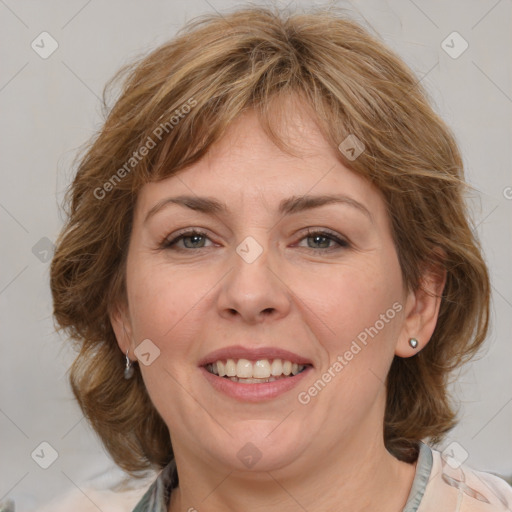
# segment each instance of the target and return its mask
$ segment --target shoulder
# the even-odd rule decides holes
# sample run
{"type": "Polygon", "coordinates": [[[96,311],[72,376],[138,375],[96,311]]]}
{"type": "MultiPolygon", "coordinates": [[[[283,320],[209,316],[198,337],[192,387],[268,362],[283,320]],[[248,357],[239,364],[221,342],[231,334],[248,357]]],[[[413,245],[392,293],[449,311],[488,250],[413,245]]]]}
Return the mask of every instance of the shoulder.
{"type": "Polygon", "coordinates": [[[171,490],[176,487],[178,483],[178,477],[176,463],[175,459],[172,459],[168,465],[162,470],[156,479],[134,508],[132,512],[166,512],[170,501],[171,490]]]}
{"type": "Polygon", "coordinates": [[[71,510],[74,512],[98,512],[98,509],[113,512],[131,512],[144,494],[147,488],[125,491],[115,492],[111,490],[101,490],[86,487],[71,491],[54,500],[43,507],[36,510],[36,512],[68,512],[71,510]]]}
{"type": "Polygon", "coordinates": [[[430,448],[432,456],[432,465],[429,477],[422,500],[417,512],[429,512],[433,511],[440,512],[473,512],[508,511],[512,510],[512,488],[505,480],[494,474],[477,470],[466,464],[460,464],[455,458],[443,455],[438,451],[430,448]]]}
{"type": "Polygon", "coordinates": [[[148,490],[157,475],[153,471],[144,477],[136,479],[130,477],[116,467],[110,467],[93,477],[78,483],[69,491],[63,493],[34,512],[97,512],[101,510],[112,512],[131,512],[148,490]]]}

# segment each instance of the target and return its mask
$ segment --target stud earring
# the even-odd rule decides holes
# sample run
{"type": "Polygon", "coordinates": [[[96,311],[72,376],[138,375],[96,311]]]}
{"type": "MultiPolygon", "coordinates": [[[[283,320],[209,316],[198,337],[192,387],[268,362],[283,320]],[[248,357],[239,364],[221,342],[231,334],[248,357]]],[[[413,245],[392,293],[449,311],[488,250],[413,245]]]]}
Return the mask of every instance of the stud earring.
{"type": "Polygon", "coordinates": [[[415,338],[410,338],[409,341],[409,345],[414,349],[416,349],[418,346],[419,341],[415,338]]]}
{"type": "Polygon", "coordinates": [[[124,378],[128,380],[128,379],[132,378],[133,374],[134,374],[134,370],[132,361],[130,360],[128,356],[129,350],[127,350],[126,355],[126,365],[124,371],[124,378]]]}

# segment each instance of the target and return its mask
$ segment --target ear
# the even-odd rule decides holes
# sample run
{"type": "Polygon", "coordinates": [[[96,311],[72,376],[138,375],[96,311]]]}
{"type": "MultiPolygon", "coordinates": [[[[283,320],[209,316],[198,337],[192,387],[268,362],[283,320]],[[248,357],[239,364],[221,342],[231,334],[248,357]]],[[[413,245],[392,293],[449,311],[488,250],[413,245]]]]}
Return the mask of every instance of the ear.
{"type": "Polygon", "coordinates": [[[431,265],[423,272],[420,284],[417,290],[409,290],[406,301],[405,310],[405,320],[395,348],[395,354],[400,357],[406,358],[414,355],[424,348],[430,340],[436,326],[440,307],[442,294],[446,281],[446,271],[440,262],[437,264],[431,265]],[[414,337],[418,342],[417,348],[410,347],[409,340],[414,337]]]}
{"type": "Polygon", "coordinates": [[[109,318],[117,340],[117,342],[124,355],[132,349],[132,328],[129,319],[127,304],[116,304],[109,313],[109,318]]]}

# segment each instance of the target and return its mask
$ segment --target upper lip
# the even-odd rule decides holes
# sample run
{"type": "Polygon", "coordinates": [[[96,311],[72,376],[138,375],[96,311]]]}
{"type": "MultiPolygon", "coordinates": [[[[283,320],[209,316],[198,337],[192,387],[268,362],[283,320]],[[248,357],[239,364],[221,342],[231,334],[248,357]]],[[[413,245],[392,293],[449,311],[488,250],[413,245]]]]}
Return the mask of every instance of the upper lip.
{"type": "Polygon", "coordinates": [[[213,351],[200,359],[198,366],[205,366],[220,360],[235,359],[246,359],[254,361],[265,359],[277,359],[277,358],[301,365],[313,365],[310,360],[290,351],[274,347],[266,347],[250,348],[239,345],[234,345],[213,351]]]}

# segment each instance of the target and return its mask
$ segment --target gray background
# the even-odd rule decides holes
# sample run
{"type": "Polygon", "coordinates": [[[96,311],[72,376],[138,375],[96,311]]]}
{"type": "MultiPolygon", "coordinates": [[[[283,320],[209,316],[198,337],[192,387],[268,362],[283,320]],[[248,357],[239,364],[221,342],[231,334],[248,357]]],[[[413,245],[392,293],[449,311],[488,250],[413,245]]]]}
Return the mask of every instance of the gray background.
{"type": "MultiPolygon", "coordinates": [[[[0,267],[1,340],[0,375],[0,430],[1,434],[0,501],[8,496],[16,500],[17,510],[30,510],[55,496],[96,477],[103,484],[113,481],[112,464],[72,398],[66,372],[74,355],[68,343],[54,332],[48,274],[51,246],[63,222],[59,204],[72,175],[71,162],[78,148],[101,126],[99,99],[105,82],[122,64],[172,37],[187,19],[215,10],[224,12],[244,3],[224,0],[189,0],[184,4],[166,1],[26,1],[0,0],[1,69],[0,82],[2,185],[0,189],[0,219],[3,261],[0,267]],[[37,465],[30,454],[45,440],[58,452],[58,459],[46,470],[37,465]],[[48,31],[60,47],[44,60],[30,46],[42,31],[48,31]]],[[[512,32],[512,2],[508,0],[408,1],[410,0],[337,2],[354,13],[354,17],[371,25],[413,68],[429,91],[437,110],[454,130],[464,155],[468,179],[475,189],[470,200],[493,280],[493,319],[487,346],[480,359],[467,366],[452,387],[461,405],[461,422],[441,448],[452,442],[468,453],[467,465],[505,475],[512,475],[512,302],[511,269],[512,229],[511,122],[512,104],[510,55],[512,32]],[[470,47],[455,60],[440,45],[451,32],[458,31],[470,47]]]]}

